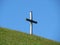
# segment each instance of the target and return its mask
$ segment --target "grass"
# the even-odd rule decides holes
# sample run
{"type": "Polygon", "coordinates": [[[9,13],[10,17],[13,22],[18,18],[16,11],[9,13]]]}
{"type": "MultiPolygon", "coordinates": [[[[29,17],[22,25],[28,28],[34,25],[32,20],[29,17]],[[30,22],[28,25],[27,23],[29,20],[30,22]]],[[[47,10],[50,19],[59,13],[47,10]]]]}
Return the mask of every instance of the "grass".
{"type": "Polygon", "coordinates": [[[39,37],[40,36],[31,35],[21,32],[20,32],[13,30],[5,28],[0,28],[0,45],[60,45],[60,42],[52,41],[54,40],[49,40],[45,38],[39,37]]]}

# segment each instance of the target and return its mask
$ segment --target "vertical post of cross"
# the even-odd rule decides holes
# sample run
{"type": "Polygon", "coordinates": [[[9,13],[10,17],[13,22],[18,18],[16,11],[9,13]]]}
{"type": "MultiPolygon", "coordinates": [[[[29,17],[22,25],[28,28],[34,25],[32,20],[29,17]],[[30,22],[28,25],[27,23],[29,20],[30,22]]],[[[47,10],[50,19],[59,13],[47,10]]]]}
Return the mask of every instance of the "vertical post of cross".
{"type": "MultiPolygon", "coordinates": [[[[31,21],[30,24],[30,36],[33,32],[33,25],[31,21]]],[[[33,20],[32,11],[30,11],[30,20],[33,20]]]]}

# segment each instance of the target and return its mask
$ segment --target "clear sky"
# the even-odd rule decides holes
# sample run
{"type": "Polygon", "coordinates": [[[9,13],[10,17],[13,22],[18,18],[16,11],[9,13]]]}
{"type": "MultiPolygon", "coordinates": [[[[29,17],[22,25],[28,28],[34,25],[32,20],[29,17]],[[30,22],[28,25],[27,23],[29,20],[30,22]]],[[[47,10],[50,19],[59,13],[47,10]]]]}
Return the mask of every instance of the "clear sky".
{"type": "Polygon", "coordinates": [[[21,31],[29,34],[29,22],[26,21],[26,18],[29,18],[29,12],[32,11],[33,13],[33,19],[37,21],[38,23],[37,24],[33,24],[33,34],[36,35],[44,37],[52,40],[59,41],[60,43],[60,0],[0,0],[0,27],[4,27],[17,30],[17,31],[21,31]]]}

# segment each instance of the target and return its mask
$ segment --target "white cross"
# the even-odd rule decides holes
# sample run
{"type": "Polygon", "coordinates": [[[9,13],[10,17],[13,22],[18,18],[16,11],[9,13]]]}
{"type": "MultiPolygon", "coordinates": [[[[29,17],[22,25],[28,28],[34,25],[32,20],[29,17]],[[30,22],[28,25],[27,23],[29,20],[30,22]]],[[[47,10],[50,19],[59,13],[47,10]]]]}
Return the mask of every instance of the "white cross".
{"type": "Polygon", "coordinates": [[[27,19],[26,20],[30,22],[30,35],[33,34],[33,23],[37,23],[37,22],[33,20],[32,11],[30,11],[30,19],[25,18],[27,19]]]}

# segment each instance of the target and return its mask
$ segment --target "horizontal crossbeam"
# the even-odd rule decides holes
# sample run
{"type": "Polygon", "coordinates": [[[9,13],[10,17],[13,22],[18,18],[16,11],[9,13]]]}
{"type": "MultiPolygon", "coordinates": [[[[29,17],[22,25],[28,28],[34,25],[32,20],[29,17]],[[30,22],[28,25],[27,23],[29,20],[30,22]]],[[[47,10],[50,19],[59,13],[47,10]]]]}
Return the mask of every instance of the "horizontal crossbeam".
{"type": "Polygon", "coordinates": [[[26,18],[27,21],[37,24],[37,21],[31,20],[26,18]]]}

